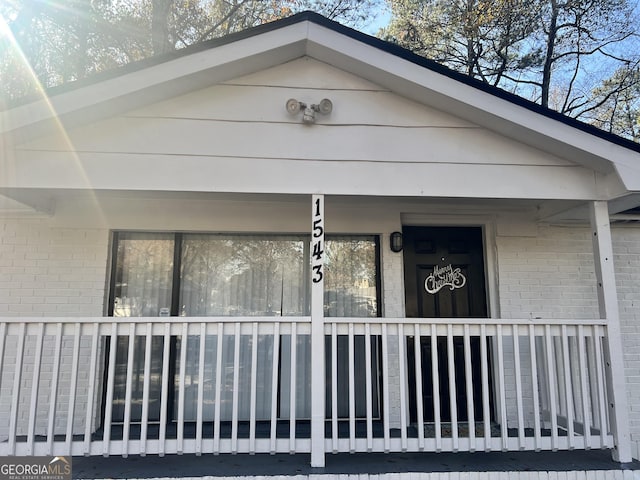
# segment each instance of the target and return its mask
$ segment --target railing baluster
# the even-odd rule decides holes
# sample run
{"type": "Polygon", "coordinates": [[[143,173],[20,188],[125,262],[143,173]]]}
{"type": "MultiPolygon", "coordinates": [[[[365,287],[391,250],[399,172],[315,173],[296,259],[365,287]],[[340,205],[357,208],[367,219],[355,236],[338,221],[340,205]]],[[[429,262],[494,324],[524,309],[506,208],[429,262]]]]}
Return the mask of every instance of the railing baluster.
{"type": "Polygon", "coordinates": [[[564,368],[565,390],[566,403],[567,409],[566,413],[567,419],[567,432],[569,445],[569,449],[571,450],[575,449],[574,416],[572,382],[572,371],[570,363],[568,337],[566,324],[561,326],[563,358],[564,368]]]}
{"type": "Polygon", "coordinates": [[[93,333],[91,336],[91,358],[89,361],[89,384],[87,390],[87,413],[85,417],[84,434],[84,452],[85,456],[91,454],[91,432],[93,429],[93,417],[95,405],[94,395],[95,395],[97,371],[98,359],[98,341],[100,337],[100,325],[97,323],[93,323],[93,333]]]}
{"type": "Polygon", "coordinates": [[[437,334],[437,326],[434,324],[431,325],[431,361],[433,389],[434,417],[436,452],[440,452],[442,448],[441,413],[440,402],[439,376],[437,334]]]}
{"type": "Polygon", "coordinates": [[[165,325],[165,331],[163,339],[163,355],[162,376],[161,399],[159,443],[158,453],[160,457],[164,456],[166,448],[166,433],[167,419],[168,399],[169,377],[170,355],[171,331],[171,324],[167,322],[165,325]]]}
{"type": "Polygon", "coordinates": [[[77,391],[77,384],[79,364],[80,341],[81,337],[81,324],[76,322],[75,328],[71,376],[71,380],[69,392],[69,400],[67,418],[67,427],[65,441],[65,450],[67,455],[71,455],[72,453],[73,429],[76,397],[77,391]]]}
{"type": "Polygon", "coordinates": [[[146,327],[144,358],[143,398],[142,403],[141,422],[140,445],[140,455],[145,457],[146,453],[148,430],[149,405],[150,389],[151,364],[152,336],[152,324],[147,322],[146,327]]]}
{"type": "Polygon", "coordinates": [[[220,430],[221,426],[221,397],[222,391],[221,387],[222,381],[222,369],[223,349],[224,325],[221,321],[218,325],[217,338],[216,361],[215,400],[214,423],[214,454],[220,454],[220,438],[221,434],[220,430]]]}
{"type": "Polygon", "coordinates": [[[278,400],[278,379],[280,348],[280,322],[276,322],[274,326],[273,345],[271,391],[271,414],[270,437],[270,452],[273,456],[276,452],[277,424],[278,400]]]}
{"type": "Polygon", "coordinates": [[[235,326],[234,345],[233,381],[232,405],[231,446],[231,452],[235,454],[238,452],[238,431],[239,409],[239,385],[240,363],[240,342],[241,338],[240,323],[236,322],[235,326]]]}
{"type": "Polygon", "coordinates": [[[414,326],[414,349],[415,365],[416,395],[417,425],[419,446],[419,450],[423,451],[425,447],[424,430],[424,414],[422,374],[421,343],[420,326],[417,322],[414,326]]]}
{"type": "Polygon", "coordinates": [[[182,330],[180,344],[180,364],[179,373],[178,396],[178,408],[177,431],[177,454],[180,455],[184,453],[184,427],[185,405],[185,391],[186,369],[188,342],[188,323],[184,322],[182,326],[182,330]]]}
{"type": "Polygon", "coordinates": [[[256,410],[257,388],[257,375],[258,357],[257,353],[258,349],[258,323],[253,321],[252,330],[252,347],[251,351],[252,355],[251,362],[251,386],[250,409],[250,427],[249,438],[250,440],[249,453],[254,455],[256,451],[256,410]]]}
{"type": "Polygon", "coordinates": [[[9,455],[11,456],[15,455],[18,414],[21,381],[24,346],[26,334],[26,325],[24,322],[20,324],[20,329],[16,354],[15,368],[14,372],[11,407],[8,444],[9,448],[9,455]]]}
{"type": "Polygon", "coordinates": [[[89,364],[88,381],[87,397],[85,422],[84,445],[84,455],[86,456],[90,454],[91,450],[91,438],[93,426],[93,419],[95,404],[96,401],[94,395],[96,388],[98,355],[99,325],[98,323],[94,323],[91,344],[91,355],[89,364]]]}
{"type": "Polygon", "coordinates": [[[337,377],[338,373],[337,365],[338,361],[337,348],[337,325],[334,321],[331,326],[331,408],[332,442],[332,449],[333,453],[338,453],[338,406],[338,381],[337,377]]]}
{"type": "Polygon", "coordinates": [[[600,419],[600,434],[601,448],[606,448],[607,422],[606,416],[607,408],[605,394],[605,384],[606,380],[604,375],[603,362],[602,345],[601,341],[600,330],[598,326],[594,324],[593,331],[593,335],[597,384],[598,398],[598,404],[600,419]]]}
{"type": "Polygon", "coordinates": [[[500,410],[500,425],[502,450],[507,452],[508,446],[508,436],[507,413],[505,382],[504,353],[502,331],[502,325],[498,324],[496,333],[498,354],[498,386],[500,410]]]}
{"type": "Polygon", "coordinates": [[[10,419],[8,444],[9,448],[9,455],[11,456],[15,455],[17,426],[18,420],[18,413],[23,360],[24,346],[26,335],[26,325],[23,321],[20,325],[20,329],[17,348],[13,383],[10,419]]]}
{"type": "Polygon", "coordinates": [[[104,407],[105,411],[103,442],[103,456],[108,457],[111,452],[111,428],[115,375],[115,370],[117,343],[118,325],[117,321],[112,323],[109,350],[109,359],[107,379],[107,390],[104,407]]]}
{"type": "Polygon", "coordinates": [[[556,377],[554,353],[554,346],[553,339],[551,335],[551,327],[548,323],[545,327],[545,346],[548,380],[551,423],[551,428],[552,450],[555,451],[558,449],[558,433],[556,395],[556,385],[557,381],[556,377]]]}
{"type": "Polygon", "coordinates": [[[519,447],[520,451],[525,449],[525,435],[524,422],[523,403],[522,380],[522,374],[520,356],[519,331],[519,326],[514,323],[512,327],[513,331],[513,342],[514,364],[516,388],[517,421],[518,423],[517,427],[518,431],[519,447]]]}
{"type": "Polygon", "coordinates": [[[371,332],[370,323],[365,323],[365,356],[366,366],[365,370],[366,390],[366,411],[367,419],[366,417],[367,439],[367,451],[371,452],[373,448],[373,418],[372,379],[372,363],[371,340],[371,332]]]}
{"type": "MultiPolygon", "coordinates": [[[[63,323],[58,323],[55,339],[55,346],[52,373],[52,377],[49,400],[49,405],[47,433],[47,449],[48,455],[53,455],[53,446],[55,435],[55,424],[57,396],[61,359],[63,323]]],[[[85,455],[87,452],[87,443],[85,438],[85,455]]]]}
{"type": "Polygon", "coordinates": [[[469,440],[469,450],[473,453],[476,449],[475,416],[474,412],[473,383],[472,373],[471,352],[470,330],[468,324],[464,324],[464,338],[463,336],[464,345],[465,377],[466,383],[465,383],[467,402],[467,420],[469,440]]]}
{"type": "Polygon", "coordinates": [[[390,414],[389,403],[389,389],[388,380],[389,372],[387,327],[387,323],[382,323],[382,356],[383,374],[382,378],[383,382],[383,426],[384,448],[385,453],[388,453],[390,449],[390,431],[389,418],[390,414]]]}
{"type": "Polygon", "coordinates": [[[195,452],[198,457],[202,454],[203,430],[203,414],[204,392],[204,379],[205,365],[206,343],[206,324],[202,321],[200,331],[198,369],[198,386],[196,428],[196,437],[195,452]]]}
{"type": "Polygon", "coordinates": [[[291,454],[295,453],[296,447],[296,379],[297,371],[296,367],[297,345],[297,326],[295,322],[292,322],[291,331],[290,363],[291,361],[290,370],[291,374],[290,383],[290,408],[289,431],[289,449],[291,454]]]}
{"type": "Polygon", "coordinates": [[[398,327],[398,350],[399,366],[400,394],[401,445],[402,452],[406,452],[408,446],[407,435],[408,414],[406,402],[406,387],[407,383],[406,378],[406,364],[405,343],[406,341],[404,333],[403,324],[399,322],[398,327]]]}
{"type": "Polygon", "coordinates": [[[487,342],[486,325],[482,324],[480,328],[480,339],[481,373],[482,394],[483,412],[483,421],[484,447],[485,451],[491,451],[491,441],[490,406],[488,364],[488,355],[487,342]]]}
{"type": "Polygon", "coordinates": [[[590,406],[589,400],[590,396],[588,389],[588,376],[587,378],[588,368],[587,359],[585,349],[585,337],[583,325],[579,325],[577,341],[578,345],[578,360],[580,375],[580,386],[582,405],[583,437],[584,441],[584,448],[588,450],[591,448],[591,429],[590,406]]]}
{"type": "Polygon", "coordinates": [[[122,455],[125,459],[128,455],[129,446],[128,446],[131,418],[131,409],[132,387],[133,369],[135,349],[135,334],[136,324],[131,322],[129,329],[128,349],[126,375],[125,396],[123,433],[122,448],[122,455]]]}
{"type": "Polygon", "coordinates": [[[69,407],[67,411],[67,431],[65,439],[65,451],[67,455],[71,455],[71,445],[73,441],[73,423],[76,406],[76,397],[78,382],[78,369],[80,358],[80,335],[82,326],[79,322],[75,324],[75,332],[73,338],[73,357],[71,361],[71,383],[69,387],[69,407]]]}
{"type": "Polygon", "coordinates": [[[531,324],[529,326],[529,342],[531,367],[532,389],[533,402],[534,422],[534,439],[535,451],[540,451],[541,447],[541,428],[540,409],[540,398],[538,380],[538,371],[537,364],[535,326],[531,324]]]}
{"type": "Polygon", "coordinates": [[[40,323],[39,329],[36,338],[36,346],[32,381],[30,402],[27,441],[27,455],[33,455],[34,440],[35,432],[35,425],[37,417],[37,402],[40,379],[40,371],[42,358],[42,354],[44,334],[44,323],[40,323]]]}
{"type": "Polygon", "coordinates": [[[447,324],[447,359],[450,407],[451,427],[453,451],[457,452],[459,448],[459,434],[457,408],[457,394],[455,370],[455,355],[453,337],[453,327],[451,324],[447,324]]]}
{"type": "Polygon", "coordinates": [[[349,446],[351,454],[355,452],[355,371],[355,358],[354,335],[354,327],[353,323],[349,323],[348,330],[348,371],[349,391],[348,395],[349,409],[349,446]]]}

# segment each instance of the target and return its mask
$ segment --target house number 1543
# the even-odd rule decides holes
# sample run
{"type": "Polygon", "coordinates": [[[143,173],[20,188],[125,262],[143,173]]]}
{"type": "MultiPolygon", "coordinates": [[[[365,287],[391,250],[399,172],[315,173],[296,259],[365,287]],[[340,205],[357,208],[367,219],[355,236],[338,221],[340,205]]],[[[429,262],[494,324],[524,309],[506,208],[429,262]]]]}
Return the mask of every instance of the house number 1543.
{"type": "Polygon", "coordinates": [[[314,195],[313,200],[313,206],[312,241],[312,251],[311,255],[312,263],[312,281],[315,283],[320,283],[323,279],[324,249],[324,205],[323,198],[314,195]]]}

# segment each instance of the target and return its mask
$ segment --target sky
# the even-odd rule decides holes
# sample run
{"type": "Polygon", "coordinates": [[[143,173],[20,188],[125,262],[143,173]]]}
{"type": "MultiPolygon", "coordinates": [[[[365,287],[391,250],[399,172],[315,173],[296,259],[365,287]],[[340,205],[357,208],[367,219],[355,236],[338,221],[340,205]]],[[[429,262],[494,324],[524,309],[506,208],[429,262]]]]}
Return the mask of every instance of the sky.
{"type": "Polygon", "coordinates": [[[376,15],[369,25],[362,29],[363,32],[371,35],[375,35],[380,29],[388,24],[391,18],[391,13],[385,2],[381,2],[381,7],[376,15]]]}

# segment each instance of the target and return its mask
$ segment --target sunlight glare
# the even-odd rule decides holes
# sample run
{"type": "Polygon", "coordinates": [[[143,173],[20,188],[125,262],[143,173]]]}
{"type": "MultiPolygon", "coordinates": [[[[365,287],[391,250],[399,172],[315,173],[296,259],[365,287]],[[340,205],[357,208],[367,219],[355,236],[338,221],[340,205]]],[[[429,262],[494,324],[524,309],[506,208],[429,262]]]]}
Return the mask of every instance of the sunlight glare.
{"type": "MultiPolygon", "coordinates": [[[[20,190],[16,173],[16,155],[19,151],[14,147],[19,140],[10,132],[14,127],[10,119],[11,111],[29,107],[33,110],[41,112],[43,105],[49,114],[41,114],[44,119],[50,118],[54,124],[53,129],[46,139],[62,138],[65,147],[65,151],[73,160],[73,166],[69,166],[70,171],[75,167],[84,184],[75,187],[88,190],[90,199],[87,205],[92,207],[92,216],[97,219],[101,227],[106,224],[105,217],[82,163],[70,138],[47,94],[44,87],[34,71],[4,17],[0,13],[0,46],[9,49],[17,56],[20,66],[28,72],[29,78],[36,87],[36,98],[32,99],[27,105],[11,108],[0,99],[0,188],[20,190]]],[[[26,206],[39,210],[37,206],[30,205],[28,201],[24,202],[19,199],[14,199],[26,206]]],[[[0,193],[0,195],[8,197],[5,189],[5,194],[0,193]]],[[[41,154],[47,151],[45,147],[41,154]]]]}

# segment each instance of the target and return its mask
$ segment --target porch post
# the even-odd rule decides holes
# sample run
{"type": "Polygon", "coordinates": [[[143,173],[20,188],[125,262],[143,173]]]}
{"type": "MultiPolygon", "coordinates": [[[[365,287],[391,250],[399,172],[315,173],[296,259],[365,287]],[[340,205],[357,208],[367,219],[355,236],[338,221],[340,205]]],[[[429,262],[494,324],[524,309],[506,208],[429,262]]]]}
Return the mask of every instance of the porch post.
{"type": "Polygon", "coordinates": [[[618,302],[614,270],[612,243],[609,219],[608,206],[606,201],[593,201],[590,205],[590,214],[599,310],[601,318],[607,320],[607,344],[605,362],[607,373],[607,384],[609,416],[616,445],[613,454],[614,460],[623,463],[631,462],[630,436],[628,420],[628,408],[625,381],[622,344],[619,317],[618,302]]]}
{"type": "Polygon", "coordinates": [[[324,339],[324,250],[325,246],[324,237],[324,195],[312,195],[312,230],[310,251],[311,255],[311,372],[311,467],[325,467],[324,440],[325,412],[325,362],[324,339]]]}

